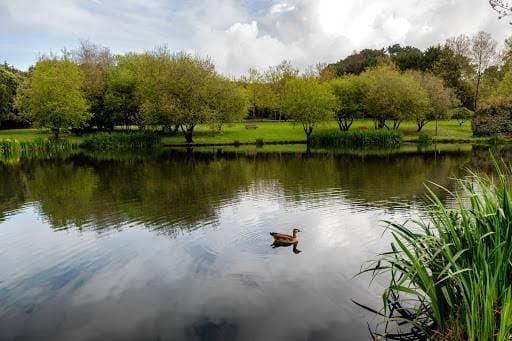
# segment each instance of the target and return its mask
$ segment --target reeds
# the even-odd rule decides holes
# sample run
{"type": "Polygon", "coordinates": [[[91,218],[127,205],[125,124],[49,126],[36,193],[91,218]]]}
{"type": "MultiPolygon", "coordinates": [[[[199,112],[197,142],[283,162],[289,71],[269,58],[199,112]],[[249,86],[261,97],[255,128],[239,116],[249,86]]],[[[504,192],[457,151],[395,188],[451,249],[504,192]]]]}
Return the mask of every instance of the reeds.
{"type": "Polygon", "coordinates": [[[400,133],[396,130],[374,129],[376,130],[371,130],[359,131],[355,130],[343,131],[337,131],[314,134],[311,138],[312,147],[344,148],[347,147],[399,147],[402,139],[400,133]]]}
{"type": "Polygon", "coordinates": [[[160,137],[156,134],[136,133],[97,133],[84,139],[80,147],[90,150],[144,150],[157,148],[161,143],[160,137]]]}
{"type": "Polygon", "coordinates": [[[450,193],[456,203],[454,208],[448,208],[431,190],[429,196],[428,219],[408,222],[404,224],[386,223],[394,241],[387,252],[361,272],[371,272],[375,277],[386,273],[391,279],[383,294],[384,333],[389,337],[403,337],[403,330],[398,330],[403,322],[414,327],[408,331],[409,337],[458,340],[511,340],[512,326],[512,168],[496,163],[497,176],[493,178],[471,172],[468,178],[458,180],[461,190],[457,193],[450,193]]]}

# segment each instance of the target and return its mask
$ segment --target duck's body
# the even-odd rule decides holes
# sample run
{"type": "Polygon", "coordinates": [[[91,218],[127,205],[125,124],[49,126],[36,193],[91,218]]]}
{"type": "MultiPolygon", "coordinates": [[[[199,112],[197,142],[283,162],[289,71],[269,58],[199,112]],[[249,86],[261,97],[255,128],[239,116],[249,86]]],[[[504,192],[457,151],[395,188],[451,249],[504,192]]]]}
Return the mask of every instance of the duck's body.
{"type": "Polygon", "coordinates": [[[293,229],[292,235],[273,232],[269,233],[274,239],[274,243],[287,244],[291,245],[297,243],[298,241],[297,233],[301,231],[298,229],[293,229]]]}

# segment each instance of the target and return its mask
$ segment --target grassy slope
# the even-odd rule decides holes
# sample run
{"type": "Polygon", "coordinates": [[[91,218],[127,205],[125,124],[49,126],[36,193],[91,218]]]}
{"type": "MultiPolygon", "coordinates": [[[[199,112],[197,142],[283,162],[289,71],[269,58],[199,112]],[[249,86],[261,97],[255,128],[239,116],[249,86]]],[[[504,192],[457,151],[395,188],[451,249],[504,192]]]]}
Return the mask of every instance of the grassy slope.
{"type": "MultiPolygon", "coordinates": [[[[305,141],[305,136],[301,125],[287,122],[257,122],[257,129],[245,129],[244,123],[238,123],[228,124],[223,127],[223,133],[214,135],[207,125],[200,125],[196,128],[194,136],[194,142],[200,144],[232,144],[235,140],[244,143],[253,143],[258,139],[263,139],[264,142],[301,142],[305,141]]],[[[466,140],[477,141],[478,139],[473,138],[470,125],[466,123],[461,128],[455,120],[451,121],[443,121],[439,122],[438,131],[438,139],[446,142],[451,141],[466,140]]],[[[26,141],[49,136],[46,131],[37,129],[14,129],[12,130],[0,130],[0,139],[17,139],[21,141],[26,141]]],[[[404,136],[404,141],[413,141],[417,139],[416,126],[414,122],[403,122],[400,128],[404,136]]],[[[318,125],[313,133],[328,130],[338,129],[336,122],[323,122],[318,125]]],[[[184,140],[183,136],[179,135],[174,137],[163,137],[163,144],[184,144],[184,140]]],[[[355,121],[351,129],[373,128],[373,121],[355,121]]],[[[435,123],[431,122],[421,131],[432,136],[435,134],[435,123]]],[[[68,135],[68,138],[75,142],[80,142],[82,138],[68,135]]]]}

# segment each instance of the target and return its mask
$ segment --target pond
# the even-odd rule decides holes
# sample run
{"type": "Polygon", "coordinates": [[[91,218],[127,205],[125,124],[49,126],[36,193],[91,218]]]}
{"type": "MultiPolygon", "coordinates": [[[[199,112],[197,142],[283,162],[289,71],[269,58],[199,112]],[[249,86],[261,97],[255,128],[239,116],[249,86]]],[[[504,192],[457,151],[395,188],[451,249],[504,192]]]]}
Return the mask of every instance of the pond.
{"type": "MultiPolygon", "coordinates": [[[[375,282],[369,287],[369,276],[355,276],[363,263],[387,247],[389,240],[383,233],[383,219],[400,221],[422,215],[426,181],[433,181],[450,189],[456,188],[452,177],[465,175],[465,167],[489,168],[489,152],[485,149],[468,148],[454,151],[358,155],[324,153],[232,151],[195,151],[164,150],[153,155],[124,157],[78,153],[56,158],[20,159],[0,164],[0,340],[137,340],[371,340],[368,328],[378,322],[374,315],[355,305],[355,301],[378,308],[384,283],[375,282]],[[270,231],[289,233],[295,227],[302,229],[296,249],[289,247],[271,248],[270,231]]],[[[443,200],[448,200],[446,194],[436,188],[443,200]]]]}

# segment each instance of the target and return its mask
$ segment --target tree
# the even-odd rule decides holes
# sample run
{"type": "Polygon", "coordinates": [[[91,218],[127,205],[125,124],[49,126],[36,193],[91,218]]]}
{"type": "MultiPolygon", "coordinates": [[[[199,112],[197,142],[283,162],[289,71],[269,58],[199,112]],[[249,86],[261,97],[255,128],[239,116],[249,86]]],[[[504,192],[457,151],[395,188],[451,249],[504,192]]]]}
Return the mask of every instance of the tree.
{"type": "Polygon", "coordinates": [[[110,68],[107,77],[107,88],[104,100],[104,108],[106,116],[111,118],[114,124],[127,126],[132,124],[141,125],[140,114],[140,101],[136,94],[136,77],[134,67],[134,60],[133,55],[118,57],[116,67],[110,68]]]}
{"type": "Polygon", "coordinates": [[[223,124],[241,120],[247,113],[249,105],[248,97],[245,91],[234,82],[229,80],[218,77],[212,83],[210,91],[212,94],[212,115],[210,119],[210,123],[216,132],[221,132],[223,124]]]}
{"type": "Polygon", "coordinates": [[[481,31],[471,38],[471,42],[470,55],[475,66],[476,70],[476,85],[474,102],[474,106],[476,109],[478,102],[479,96],[479,92],[482,76],[487,69],[493,61],[496,55],[496,49],[497,43],[492,37],[489,33],[481,31]]]}
{"type": "Polygon", "coordinates": [[[499,19],[502,19],[503,17],[510,16],[512,13],[512,4],[506,1],[500,0],[489,0],[489,2],[491,6],[499,15],[499,19]]]}
{"type": "Polygon", "coordinates": [[[84,80],[82,85],[82,89],[92,114],[90,125],[96,126],[100,129],[113,129],[114,121],[109,112],[106,111],[104,106],[107,87],[109,69],[113,68],[114,58],[108,48],[100,46],[84,40],[80,42],[80,47],[71,53],[75,62],[78,64],[82,72],[84,80]]]}
{"type": "Polygon", "coordinates": [[[18,86],[24,81],[26,74],[5,63],[0,66],[0,128],[10,127],[8,126],[15,127],[25,126],[29,123],[27,120],[20,116],[14,105],[15,98],[18,86]]]}
{"type": "Polygon", "coordinates": [[[39,60],[35,66],[30,76],[17,93],[16,100],[16,105],[23,113],[40,126],[50,128],[58,139],[61,128],[78,127],[86,122],[91,116],[87,111],[88,108],[86,100],[81,90],[83,85],[83,76],[78,66],[66,57],[60,58],[53,57],[39,60]]]}
{"type": "Polygon", "coordinates": [[[264,75],[254,69],[250,69],[248,77],[244,77],[239,81],[245,89],[249,102],[250,109],[249,113],[251,118],[262,117],[265,111],[271,111],[276,109],[278,101],[277,95],[274,91],[270,83],[266,82],[264,75]]]}
{"type": "Polygon", "coordinates": [[[294,78],[298,76],[299,70],[293,66],[291,62],[284,59],[280,64],[270,67],[265,71],[264,76],[265,80],[270,86],[274,94],[273,97],[275,100],[274,104],[274,109],[279,115],[278,119],[281,120],[282,116],[283,106],[283,101],[285,96],[286,86],[287,81],[294,78]]]}
{"type": "MultiPolygon", "coordinates": [[[[455,106],[458,102],[450,89],[445,88],[442,79],[430,73],[425,73],[417,71],[409,71],[407,74],[416,80],[425,91],[427,95],[428,103],[422,110],[417,110],[414,114],[418,129],[417,128],[418,133],[429,121],[435,120],[436,122],[441,119],[448,118],[450,113],[449,110],[455,106]]],[[[436,135],[437,133],[437,124],[436,126],[436,135]]]]}
{"type": "Polygon", "coordinates": [[[404,120],[413,119],[415,114],[424,113],[425,108],[428,104],[428,97],[426,92],[413,77],[401,74],[398,70],[389,66],[383,66],[370,69],[361,75],[366,83],[366,89],[364,97],[364,106],[365,110],[375,121],[376,128],[382,128],[387,127],[386,120],[393,120],[393,128],[396,129],[400,126],[400,122],[404,120]]]}
{"type": "Polygon", "coordinates": [[[294,78],[287,80],[285,87],[286,87],[283,100],[283,110],[297,122],[301,124],[306,136],[309,145],[312,132],[317,123],[332,118],[336,103],[336,98],[332,93],[329,84],[325,83],[320,83],[317,78],[307,77],[301,78],[294,78]]]}
{"type": "Polygon", "coordinates": [[[398,44],[388,47],[387,50],[392,60],[399,69],[403,71],[411,69],[418,70],[423,70],[424,65],[423,60],[423,53],[420,49],[410,46],[403,47],[398,44]]]}
{"type": "Polygon", "coordinates": [[[383,49],[378,50],[372,49],[364,49],[359,52],[355,52],[351,55],[350,55],[334,64],[330,64],[334,67],[337,76],[341,76],[347,74],[354,74],[358,75],[367,69],[367,68],[376,66],[379,57],[384,57],[385,53],[383,49]]]}
{"type": "Polygon", "coordinates": [[[434,65],[433,70],[434,74],[442,78],[446,87],[452,88],[463,106],[473,110],[475,104],[474,97],[475,92],[473,84],[469,81],[472,77],[473,71],[467,52],[469,47],[467,37],[463,36],[456,38],[452,38],[448,39],[441,51],[439,59],[434,65]]]}
{"type": "Polygon", "coordinates": [[[503,78],[498,85],[495,91],[495,95],[506,97],[512,97],[512,69],[506,72],[503,78]]]}
{"type": "Polygon", "coordinates": [[[346,75],[331,82],[332,92],[337,97],[336,114],[336,119],[340,130],[344,131],[349,130],[355,118],[363,112],[364,106],[363,100],[365,91],[365,84],[362,78],[356,75],[346,75]]]}

